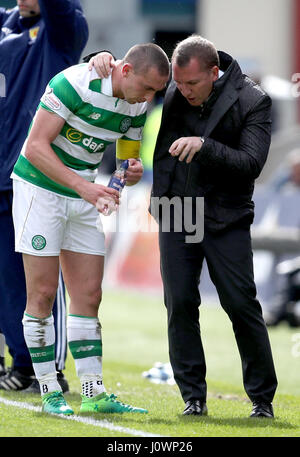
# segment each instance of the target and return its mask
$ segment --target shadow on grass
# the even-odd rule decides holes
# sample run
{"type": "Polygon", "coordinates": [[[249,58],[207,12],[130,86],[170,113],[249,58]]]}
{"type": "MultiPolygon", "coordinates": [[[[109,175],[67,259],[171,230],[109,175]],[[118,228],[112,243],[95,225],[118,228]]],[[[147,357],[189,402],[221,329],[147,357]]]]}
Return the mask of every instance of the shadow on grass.
{"type": "Polygon", "coordinates": [[[80,414],[80,416],[87,417],[91,417],[98,420],[105,420],[114,424],[137,429],[141,429],[149,431],[149,427],[162,427],[157,430],[151,430],[155,433],[159,433],[167,427],[170,433],[178,427],[190,427],[195,431],[195,426],[199,426],[199,430],[201,429],[201,425],[209,426],[210,424],[212,429],[215,427],[226,427],[234,429],[268,429],[268,430],[272,429],[274,434],[280,430],[296,430],[298,427],[288,422],[277,419],[247,418],[228,418],[204,416],[200,417],[193,416],[185,417],[181,415],[174,415],[173,420],[171,419],[152,417],[150,415],[130,414],[123,414],[119,415],[115,414],[91,414],[80,414]]]}

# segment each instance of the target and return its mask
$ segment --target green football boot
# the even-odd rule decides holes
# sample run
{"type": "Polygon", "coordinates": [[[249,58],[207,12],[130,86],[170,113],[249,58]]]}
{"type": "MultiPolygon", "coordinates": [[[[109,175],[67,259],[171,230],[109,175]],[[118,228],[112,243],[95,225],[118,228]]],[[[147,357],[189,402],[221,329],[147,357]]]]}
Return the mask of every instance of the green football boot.
{"type": "Polygon", "coordinates": [[[90,412],[103,413],[149,413],[146,409],[139,408],[128,405],[116,400],[117,396],[113,394],[109,395],[105,392],[103,393],[91,398],[86,397],[85,395],[81,395],[82,401],[80,409],[80,413],[90,412]]]}
{"type": "Polygon", "coordinates": [[[42,396],[42,411],[51,414],[57,414],[70,415],[74,414],[74,412],[71,408],[66,402],[61,391],[56,391],[42,396]]]}

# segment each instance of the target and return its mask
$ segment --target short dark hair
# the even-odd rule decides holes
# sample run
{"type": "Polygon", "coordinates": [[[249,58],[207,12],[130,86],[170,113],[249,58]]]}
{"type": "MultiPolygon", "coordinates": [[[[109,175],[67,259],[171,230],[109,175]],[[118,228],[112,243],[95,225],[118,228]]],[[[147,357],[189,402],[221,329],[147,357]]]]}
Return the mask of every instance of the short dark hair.
{"type": "Polygon", "coordinates": [[[191,35],[191,36],[178,43],[175,48],[173,52],[172,58],[172,62],[177,64],[179,67],[183,67],[187,66],[192,58],[196,58],[203,69],[204,70],[208,70],[215,66],[220,66],[219,56],[217,50],[212,42],[204,38],[199,35],[191,35]]]}
{"type": "Polygon", "coordinates": [[[151,67],[155,67],[158,71],[161,76],[168,76],[170,69],[170,63],[167,54],[157,45],[153,43],[147,43],[145,44],[139,44],[131,47],[122,60],[129,63],[133,66],[134,72],[138,74],[146,73],[151,67]]]}

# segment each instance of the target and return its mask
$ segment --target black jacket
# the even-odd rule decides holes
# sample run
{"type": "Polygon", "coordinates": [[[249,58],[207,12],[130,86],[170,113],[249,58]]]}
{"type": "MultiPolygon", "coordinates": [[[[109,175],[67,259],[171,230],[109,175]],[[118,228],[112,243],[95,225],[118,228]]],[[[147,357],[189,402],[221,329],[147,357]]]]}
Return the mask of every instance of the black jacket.
{"type": "Polygon", "coordinates": [[[207,105],[205,128],[203,132],[203,115],[199,116],[199,111],[192,109],[176,87],[172,80],[165,95],[161,125],[154,154],[152,196],[159,197],[170,194],[178,160],[170,155],[168,151],[173,141],[182,136],[181,125],[186,125],[190,136],[204,136],[205,142],[188,167],[184,185],[180,191],[180,196],[205,196],[205,228],[212,231],[217,231],[241,220],[251,223],[254,215],[252,197],[254,186],[254,181],[259,175],[266,161],[271,141],[271,98],[254,82],[242,73],[238,63],[227,54],[219,50],[220,68],[225,74],[215,83],[215,88],[207,105]]]}

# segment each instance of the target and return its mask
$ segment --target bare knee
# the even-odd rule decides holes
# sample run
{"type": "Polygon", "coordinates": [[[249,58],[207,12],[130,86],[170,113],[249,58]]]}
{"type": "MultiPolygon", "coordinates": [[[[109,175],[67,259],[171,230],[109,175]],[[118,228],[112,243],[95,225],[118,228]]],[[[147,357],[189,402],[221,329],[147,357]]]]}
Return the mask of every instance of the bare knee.
{"type": "Polygon", "coordinates": [[[43,284],[38,285],[32,290],[27,294],[27,301],[26,312],[36,317],[47,317],[51,313],[56,294],[57,290],[57,284],[56,287],[49,284],[43,284]]]}
{"type": "Polygon", "coordinates": [[[97,285],[97,286],[90,288],[84,292],[82,292],[74,297],[70,296],[70,312],[74,314],[85,315],[85,316],[96,317],[98,314],[99,307],[102,299],[102,290],[101,286],[97,285]]]}
{"type": "Polygon", "coordinates": [[[87,294],[86,299],[87,303],[86,304],[91,307],[98,310],[99,307],[102,299],[102,290],[101,286],[95,286],[95,287],[90,289],[87,294]]]}
{"type": "Polygon", "coordinates": [[[23,260],[26,280],[27,298],[26,312],[36,317],[41,317],[39,318],[47,317],[51,313],[58,286],[59,264],[59,258],[55,256],[51,257],[42,257],[23,254],[23,260]]]}

